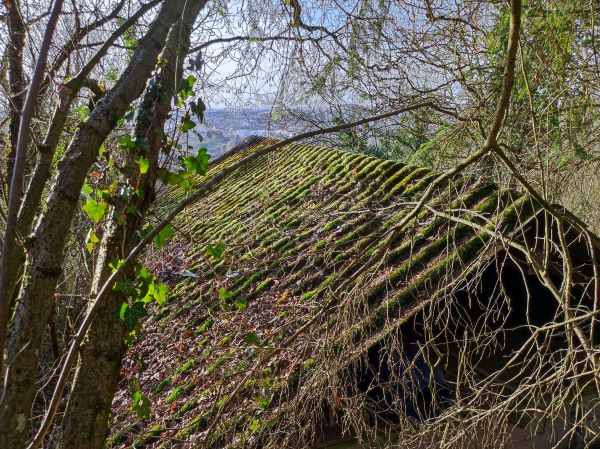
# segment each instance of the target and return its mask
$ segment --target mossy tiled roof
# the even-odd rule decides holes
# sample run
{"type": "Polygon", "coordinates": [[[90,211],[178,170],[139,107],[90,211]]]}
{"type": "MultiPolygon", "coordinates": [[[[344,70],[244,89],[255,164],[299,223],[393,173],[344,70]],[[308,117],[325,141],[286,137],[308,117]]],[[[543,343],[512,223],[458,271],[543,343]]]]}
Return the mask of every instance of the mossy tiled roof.
{"type": "MultiPolygon", "coordinates": [[[[115,423],[111,443],[115,447],[131,444],[150,447],[191,446],[200,442],[245,446],[267,432],[275,440],[299,418],[282,412],[319,370],[319,364],[326,353],[346,353],[342,359],[350,360],[399,327],[423,302],[442,297],[502,245],[491,236],[497,230],[516,232],[534,210],[529,199],[459,175],[439,188],[430,206],[487,228],[488,233],[435,214],[427,208],[391,242],[384,257],[354,279],[352,275],[385,243],[389,230],[409,212],[436,175],[428,169],[313,145],[293,144],[252,160],[221,181],[204,199],[187,209],[175,223],[179,237],[161,252],[150,253],[158,273],[172,284],[171,303],[145,322],[145,337],[133,347],[123,370],[141,376],[143,388],[153,402],[153,418],[139,423],[127,409],[128,399],[125,385],[114,403],[115,423]],[[310,320],[308,328],[261,367],[255,368],[261,354],[278,347],[310,320]],[[225,402],[246,373],[256,371],[233,401],[225,402]],[[206,248],[224,243],[223,260],[215,260],[206,248]],[[222,404],[227,403],[217,424],[210,424],[222,404]],[[325,303],[330,305],[327,313],[316,317],[325,303]]],[[[262,139],[212,165],[207,178],[274,141],[262,139]]],[[[163,202],[165,208],[184,197],[185,191],[173,190],[163,202]]]]}

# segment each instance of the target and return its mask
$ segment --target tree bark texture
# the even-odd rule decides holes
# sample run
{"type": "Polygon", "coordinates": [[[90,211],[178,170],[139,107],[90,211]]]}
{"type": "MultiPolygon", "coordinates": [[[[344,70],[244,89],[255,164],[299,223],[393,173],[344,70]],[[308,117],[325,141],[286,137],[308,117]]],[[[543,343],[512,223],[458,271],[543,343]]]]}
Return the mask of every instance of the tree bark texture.
{"type": "MultiPolygon", "coordinates": [[[[62,11],[63,0],[54,0],[36,60],[34,70],[27,91],[21,114],[18,131],[17,145],[15,150],[9,189],[4,232],[2,243],[2,256],[0,260],[0,352],[3,356],[6,345],[6,338],[9,319],[10,303],[11,298],[8,292],[8,276],[11,263],[11,257],[17,246],[21,244],[17,230],[18,212],[22,199],[28,148],[31,140],[31,124],[36,107],[37,98],[43,78],[48,55],[52,42],[55,29],[62,11]]],[[[3,366],[4,358],[0,356],[0,373],[4,372],[3,366]]]]}
{"type": "Polygon", "coordinates": [[[4,0],[4,5],[7,11],[7,20],[9,41],[7,45],[8,69],[10,94],[9,117],[9,125],[10,143],[6,173],[8,182],[10,182],[17,144],[21,112],[24,103],[25,95],[25,84],[23,68],[23,52],[25,41],[25,25],[23,21],[18,0],[4,0]]]}

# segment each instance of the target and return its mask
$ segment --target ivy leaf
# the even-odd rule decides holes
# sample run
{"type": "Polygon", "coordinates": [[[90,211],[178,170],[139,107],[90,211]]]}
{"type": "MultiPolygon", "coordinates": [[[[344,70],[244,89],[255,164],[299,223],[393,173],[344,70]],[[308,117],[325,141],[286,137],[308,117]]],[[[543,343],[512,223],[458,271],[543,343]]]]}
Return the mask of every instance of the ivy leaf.
{"type": "Polygon", "coordinates": [[[167,302],[168,296],[168,286],[163,283],[156,283],[154,282],[149,285],[147,293],[145,299],[144,297],[144,302],[148,302],[153,299],[156,301],[159,306],[163,305],[167,302]]]}
{"type": "Polygon", "coordinates": [[[122,37],[125,47],[127,47],[128,51],[131,52],[136,48],[138,44],[138,40],[135,36],[134,32],[130,29],[125,32],[122,37]]]}
{"type": "Polygon", "coordinates": [[[118,143],[119,147],[127,151],[132,150],[136,148],[136,143],[134,139],[129,135],[128,134],[119,138],[118,143]]]}
{"type": "MultiPolygon", "coordinates": [[[[112,184],[108,189],[101,189],[97,190],[96,195],[96,199],[101,202],[106,203],[110,200],[111,196],[117,192],[117,186],[115,183],[114,187],[112,184]]],[[[128,191],[132,187],[126,186],[126,187],[119,189],[119,195],[126,195],[128,191]]]]}
{"type": "Polygon", "coordinates": [[[185,190],[189,190],[193,187],[193,183],[188,172],[175,173],[164,169],[161,169],[159,172],[160,179],[164,182],[169,185],[175,186],[179,186],[185,190]]]}
{"type": "Polygon", "coordinates": [[[186,133],[188,132],[196,126],[196,123],[190,119],[189,114],[186,114],[184,117],[180,128],[182,133],[186,133]]]}
{"type": "Polygon", "coordinates": [[[82,105],[75,107],[73,110],[77,116],[77,117],[80,121],[84,121],[88,119],[90,114],[90,110],[88,106],[86,105],[82,105]]]}
{"type": "Polygon", "coordinates": [[[194,91],[194,86],[196,82],[196,77],[192,75],[188,75],[185,79],[182,80],[182,85],[178,93],[178,99],[177,103],[179,107],[183,106],[186,100],[193,95],[194,91]]]}
{"type": "Polygon", "coordinates": [[[139,168],[140,174],[145,174],[147,173],[149,169],[150,163],[148,159],[144,157],[140,157],[137,161],[139,168]]]}
{"type": "Polygon", "coordinates": [[[208,165],[210,157],[208,153],[206,148],[200,148],[198,151],[196,156],[188,156],[183,158],[183,163],[187,170],[196,174],[204,175],[208,169],[208,165]]]}
{"type": "Polygon", "coordinates": [[[158,169],[158,176],[160,180],[169,185],[177,185],[178,178],[178,174],[168,170],[163,167],[162,167],[158,169]]]}
{"type": "Polygon", "coordinates": [[[95,200],[90,198],[83,204],[83,209],[86,214],[93,223],[97,223],[100,222],[106,213],[108,207],[107,203],[103,202],[99,202],[95,200]]]}
{"type": "Polygon", "coordinates": [[[134,393],[132,400],[132,406],[134,411],[135,411],[139,418],[143,419],[147,419],[150,417],[151,409],[151,403],[147,396],[144,395],[140,390],[134,393]]]}
{"type": "Polygon", "coordinates": [[[162,247],[173,237],[174,233],[174,229],[171,224],[167,224],[164,228],[160,230],[158,234],[154,237],[154,242],[156,246],[160,248],[162,247]]]}
{"type": "Polygon", "coordinates": [[[202,99],[198,98],[196,101],[192,101],[190,104],[190,109],[193,114],[195,114],[201,124],[204,122],[204,113],[206,110],[206,106],[202,100],[202,99]]]}
{"type": "Polygon", "coordinates": [[[138,269],[137,276],[138,278],[142,280],[150,281],[152,278],[152,277],[147,267],[143,266],[142,266],[138,269]]]}
{"type": "Polygon", "coordinates": [[[109,266],[113,272],[117,271],[122,265],[123,267],[124,261],[121,259],[116,259],[118,260],[109,262],[109,266]]]}
{"type": "Polygon", "coordinates": [[[244,337],[244,341],[248,344],[257,346],[261,346],[261,343],[259,338],[256,333],[252,332],[247,334],[244,337]]]}
{"type": "Polygon", "coordinates": [[[91,198],[93,193],[93,189],[91,185],[86,182],[83,186],[81,191],[82,195],[85,199],[89,199],[91,198]]]}
{"type": "Polygon", "coordinates": [[[120,306],[119,312],[119,319],[124,322],[128,330],[134,330],[139,320],[146,315],[146,311],[144,303],[140,301],[137,301],[132,304],[125,302],[120,306]]]}
{"type": "Polygon", "coordinates": [[[123,302],[120,307],[118,316],[121,321],[125,321],[126,313],[127,315],[127,310],[129,309],[129,305],[127,302],[123,302]]]}
{"type": "Polygon", "coordinates": [[[223,242],[219,242],[215,245],[208,245],[206,248],[206,254],[210,257],[211,257],[217,261],[221,260],[223,256],[225,248],[225,246],[223,242]]]}
{"type": "Polygon", "coordinates": [[[132,404],[132,409],[137,415],[141,419],[149,419],[151,412],[151,403],[147,396],[141,391],[141,387],[137,379],[132,382],[131,390],[132,404]]]}
{"type": "Polygon", "coordinates": [[[190,179],[190,176],[186,173],[182,173],[178,175],[176,186],[177,185],[186,191],[188,191],[192,189],[193,185],[192,179],[190,179]]]}
{"type": "Polygon", "coordinates": [[[192,90],[197,80],[197,78],[193,75],[191,74],[187,76],[183,81],[184,88],[187,90],[192,90]]]}
{"type": "Polygon", "coordinates": [[[100,242],[100,240],[96,233],[91,228],[87,235],[85,243],[87,251],[90,253],[92,253],[96,245],[96,244],[100,242]]]}

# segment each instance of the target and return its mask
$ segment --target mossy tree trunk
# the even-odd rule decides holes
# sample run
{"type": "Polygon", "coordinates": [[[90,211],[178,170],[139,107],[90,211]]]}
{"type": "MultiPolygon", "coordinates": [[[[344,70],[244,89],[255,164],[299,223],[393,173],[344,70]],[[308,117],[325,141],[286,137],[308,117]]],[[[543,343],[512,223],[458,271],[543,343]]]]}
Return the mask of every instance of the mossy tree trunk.
{"type": "MultiPolygon", "coordinates": [[[[166,46],[160,58],[164,63],[155,77],[148,82],[136,117],[135,142],[148,142],[147,148],[136,148],[132,154],[122,154],[126,164],[122,171],[128,185],[139,185],[138,194],[133,201],[136,213],[125,213],[126,205],[130,210],[131,203],[112,209],[107,224],[100,249],[92,292],[96,293],[111,273],[108,264],[112,261],[125,258],[127,254],[138,242],[138,237],[145,216],[154,199],[154,185],[157,177],[158,157],[164,144],[164,126],[171,109],[171,101],[181,83],[183,71],[182,65],[190,46],[190,36],[195,19],[206,2],[204,0],[187,5],[182,20],[172,27],[168,37],[166,46]],[[140,174],[137,162],[138,157],[147,157],[151,166],[146,174],[140,174]],[[125,216],[125,220],[117,219],[125,216]]],[[[62,449],[102,449],[107,433],[112,400],[118,385],[122,358],[125,350],[124,338],[126,331],[125,325],[118,317],[119,306],[128,299],[118,292],[112,292],[97,311],[93,324],[86,336],[86,340],[81,350],[74,381],[63,421],[63,432],[62,449]]]]}

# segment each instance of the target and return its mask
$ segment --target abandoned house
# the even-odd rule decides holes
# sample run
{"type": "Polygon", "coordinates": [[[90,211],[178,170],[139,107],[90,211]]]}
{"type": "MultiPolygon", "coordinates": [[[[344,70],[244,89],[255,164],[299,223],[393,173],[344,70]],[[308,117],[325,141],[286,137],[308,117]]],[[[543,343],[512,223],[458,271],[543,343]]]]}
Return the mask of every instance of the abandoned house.
{"type": "MultiPolygon", "coordinates": [[[[211,447],[581,447],[592,446],[595,417],[594,380],[581,345],[595,345],[598,339],[594,313],[598,297],[597,238],[573,221],[556,219],[516,188],[504,188],[460,175],[445,181],[418,214],[403,227],[396,226],[414,207],[437,174],[428,169],[312,145],[292,144],[253,159],[231,171],[204,198],[185,210],[174,223],[178,236],[165,247],[150,250],[145,261],[171,289],[168,305],[152,310],[143,325],[144,338],[133,343],[124,365],[122,386],[115,399],[109,447],[164,448],[211,447]],[[127,382],[137,376],[152,405],[149,419],[139,419],[131,409],[127,382]]],[[[208,179],[275,141],[255,137],[210,166],[208,179]]],[[[168,192],[161,204],[166,210],[187,194],[179,188],[168,192]]]]}

